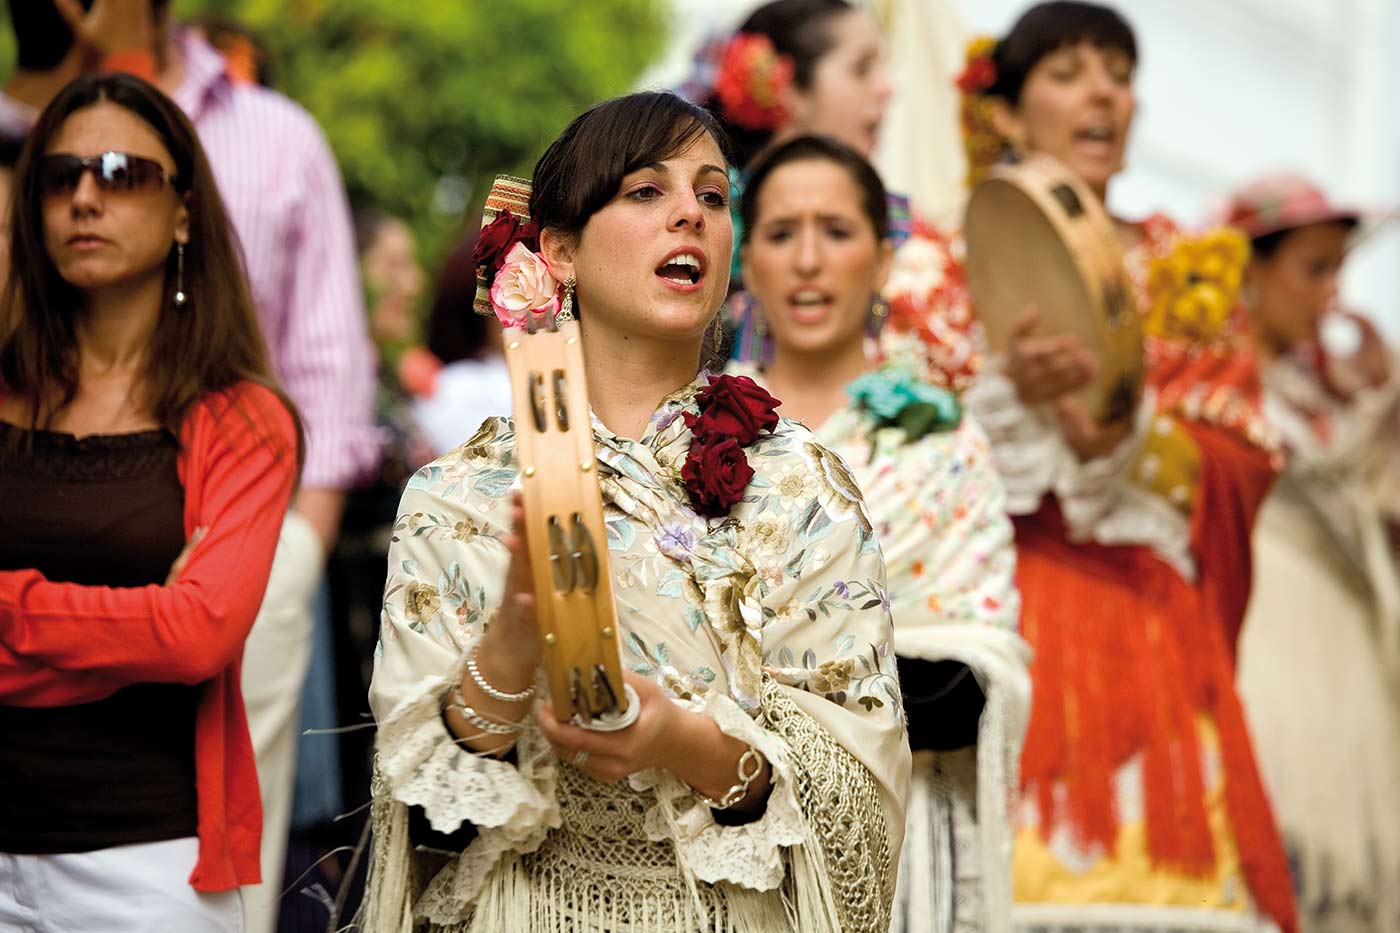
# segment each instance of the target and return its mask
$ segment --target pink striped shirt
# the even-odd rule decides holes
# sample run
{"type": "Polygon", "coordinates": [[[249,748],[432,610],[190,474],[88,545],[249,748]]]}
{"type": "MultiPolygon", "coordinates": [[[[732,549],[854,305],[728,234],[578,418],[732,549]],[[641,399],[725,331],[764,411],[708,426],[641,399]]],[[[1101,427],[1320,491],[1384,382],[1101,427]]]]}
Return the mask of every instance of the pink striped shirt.
{"type": "Polygon", "coordinates": [[[376,354],[368,336],[348,203],[336,161],[318,125],[305,110],[281,94],[255,85],[235,84],[226,74],[222,57],[202,38],[187,31],[178,37],[185,72],[173,98],[195,125],[243,249],[251,288],[279,381],[300,410],[305,425],[307,449],[302,485],[313,488],[346,488],[373,470],[380,460],[381,435],[372,418],[377,375],[376,354]]]}

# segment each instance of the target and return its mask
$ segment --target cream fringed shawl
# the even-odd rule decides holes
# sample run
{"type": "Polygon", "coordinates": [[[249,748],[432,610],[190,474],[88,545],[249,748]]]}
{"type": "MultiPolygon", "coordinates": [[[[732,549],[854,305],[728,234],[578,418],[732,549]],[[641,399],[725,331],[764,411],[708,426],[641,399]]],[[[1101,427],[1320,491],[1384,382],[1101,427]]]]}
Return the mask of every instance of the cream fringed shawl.
{"type": "Polygon", "coordinates": [[[677,475],[691,439],[681,413],[695,410],[692,385],[664,401],[639,442],[617,437],[594,422],[626,667],[657,681],[680,704],[713,716],[722,729],[761,750],[772,764],[773,788],[763,817],[743,827],[721,827],[688,787],[666,771],[641,772],[617,786],[603,786],[558,760],[529,725],[519,739],[515,764],[470,754],[453,743],[438,714],[444,697],[460,677],[462,658],[500,601],[505,571],[506,493],[516,481],[511,423],[493,418],[466,444],[420,471],[409,483],[395,528],[371,700],[380,728],[374,810],[375,842],[364,930],[410,931],[421,920],[444,930],[887,930],[910,764],[899,697],[882,560],[858,493],[843,463],[788,421],[747,450],[756,475],[729,519],[710,523],[690,511],[677,475]],[[447,833],[470,821],[480,833],[461,853],[416,850],[406,831],[409,805],[422,807],[434,829],[447,833]]]}
{"type": "MultiPolygon", "coordinates": [[[[907,442],[901,429],[874,430],[869,416],[849,406],[830,416],[817,431],[818,440],[846,459],[860,484],[884,552],[898,655],[930,661],[958,661],[973,671],[985,696],[975,751],[966,754],[920,751],[915,758],[894,932],[921,933],[949,928],[1008,933],[1011,928],[1011,816],[1018,791],[1018,764],[1030,711],[1030,648],[1017,633],[1020,599],[1016,586],[1013,530],[1005,512],[1005,493],[984,433],[967,415],[956,429],[907,442]]],[[[912,695],[918,684],[904,685],[912,695]]]]}

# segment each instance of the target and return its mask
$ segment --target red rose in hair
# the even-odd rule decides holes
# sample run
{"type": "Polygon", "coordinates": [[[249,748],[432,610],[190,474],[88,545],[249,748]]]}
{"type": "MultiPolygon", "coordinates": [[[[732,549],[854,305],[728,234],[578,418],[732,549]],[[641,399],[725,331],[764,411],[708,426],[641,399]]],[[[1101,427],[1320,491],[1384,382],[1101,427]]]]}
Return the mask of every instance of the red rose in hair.
{"type": "Polygon", "coordinates": [[[976,94],[987,90],[996,82],[997,74],[994,62],[988,58],[980,58],[968,62],[965,69],[956,80],[956,84],[964,94],[976,94]]]}
{"type": "Polygon", "coordinates": [[[731,507],[740,500],[754,474],[741,447],[732,436],[716,439],[694,439],[680,473],[692,504],[701,514],[711,517],[725,516],[731,507]]]}
{"type": "Polygon", "coordinates": [[[719,375],[712,378],[706,386],[698,391],[696,397],[700,416],[685,415],[686,422],[696,436],[702,438],[731,436],[742,447],[754,442],[762,431],[771,431],[778,423],[777,409],[781,403],[747,376],[719,375]]]}
{"type": "Polygon", "coordinates": [[[507,255],[517,242],[523,242],[528,249],[538,253],[537,230],[534,224],[522,224],[517,216],[507,210],[502,210],[492,222],[481,230],[474,248],[472,258],[478,270],[484,270],[488,282],[492,280],[503,264],[507,255]]]}
{"type": "Polygon", "coordinates": [[[781,96],[793,79],[794,65],[790,57],[778,53],[770,39],[763,34],[737,33],[727,46],[719,66],[715,82],[715,92],[725,114],[737,124],[753,130],[775,130],[786,122],[789,116],[781,102],[781,96]]]}

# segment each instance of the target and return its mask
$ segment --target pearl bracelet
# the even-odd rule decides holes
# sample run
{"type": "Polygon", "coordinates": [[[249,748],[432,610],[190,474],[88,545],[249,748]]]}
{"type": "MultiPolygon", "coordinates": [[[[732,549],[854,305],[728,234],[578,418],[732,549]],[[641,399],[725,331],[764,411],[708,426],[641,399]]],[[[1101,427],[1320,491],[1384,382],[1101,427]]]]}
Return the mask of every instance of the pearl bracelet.
{"type": "Polygon", "coordinates": [[[717,801],[698,793],[699,798],[705,805],[714,810],[727,810],[740,802],[747,796],[752,783],[761,774],[764,762],[762,755],[754,747],[749,747],[740,758],[737,766],[739,782],[734,785],[717,801]],[[752,770],[746,774],[746,766],[752,764],[752,770]]]}
{"type": "Polygon", "coordinates": [[[504,692],[490,684],[484,677],[477,666],[476,657],[479,642],[473,646],[466,659],[466,668],[473,681],[479,689],[489,697],[505,702],[521,702],[529,699],[536,693],[536,685],[532,683],[524,690],[513,693],[504,692]]]}
{"type": "Polygon", "coordinates": [[[497,721],[485,716],[466,703],[464,698],[459,690],[453,692],[449,706],[456,709],[470,725],[480,730],[484,733],[495,735],[506,735],[520,732],[522,728],[521,722],[509,723],[497,721]]]}

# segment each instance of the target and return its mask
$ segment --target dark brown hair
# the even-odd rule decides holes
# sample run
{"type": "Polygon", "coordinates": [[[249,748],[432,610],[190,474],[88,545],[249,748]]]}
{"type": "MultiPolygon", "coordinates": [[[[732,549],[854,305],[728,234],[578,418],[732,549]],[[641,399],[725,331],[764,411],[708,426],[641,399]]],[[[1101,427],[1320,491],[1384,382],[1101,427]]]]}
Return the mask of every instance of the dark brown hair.
{"type": "MultiPolygon", "coordinates": [[[[144,403],[157,422],[177,437],[189,412],[205,397],[247,380],[275,391],[296,420],[296,410],[276,385],[244,273],[241,254],[208,162],[189,121],[171,100],[147,82],[125,73],[82,76],[65,87],[44,110],[19,155],[12,205],[11,272],[0,300],[0,384],[26,403],[31,428],[46,427],[76,395],[78,383],[75,319],[84,303],[81,291],[62,278],[44,245],[42,192],[37,168],[53,136],[72,113],[105,101],[120,106],[143,120],[159,136],[175,163],[174,186],[189,212],[190,237],[185,249],[184,276],[185,306],[174,307],[176,252],[172,244],[159,316],[151,339],[143,381],[144,403]]],[[[243,413],[254,426],[267,420],[243,413]]]]}
{"type": "Polygon", "coordinates": [[[479,232],[474,229],[462,237],[452,248],[441,265],[436,281],[426,326],[425,340],[428,350],[445,365],[464,359],[480,359],[488,356],[491,348],[489,328],[498,327],[496,320],[474,312],[473,303],[477,287],[476,268],[473,255],[479,232]]]}
{"type": "Polygon", "coordinates": [[[888,239],[888,203],[886,189],[878,173],[863,156],[835,139],[826,136],[808,135],[794,138],[761,154],[752,167],[740,201],[740,211],[743,224],[743,241],[747,242],[757,222],[758,199],[763,186],[776,170],[784,165],[804,161],[826,161],[846,170],[861,194],[862,207],[878,240],[888,239]]]}
{"type": "Polygon", "coordinates": [[[591,217],[616,197],[625,176],[646,166],[673,158],[706,134],[712,137],[727,160],[729,141],[710,113],[670,92],[642,92],[601,102],[573,120],[535,165],[529,208],[531,218],[538,227],[577,236],[591,217]]]}
{"type": "MultiPolygon", "coordinates": [[[[1262,261],[1271,260],[1290,237],[1309,224],[1290,227],[1264,234],[1251,240],[1251,256],[1262,261]]],[[[1351,218],[1344,218],[1329,222],[1324,222],[1322,226],[1334,226],[1348,234],[1355,230],[1359,222],[1351,218]]]]}
{"type": "MultiPolygon", "coordinates": [[[[817,65],[837,43],[832,21],[857,9],[847,0],[773,0],[754,10],[739,27],[738,32],[760,35],[768,38],[777,52],[789,58],[793,65],[793,85],[802,90],[810,89],[817,65]]],[[[772,131],[748,129],[726,118],[717,98],[712,97],[705,105],[719,117],[734,141],[736,164],[744,168],[772,139],[772,131]]]]}
{"type": "Polygon", "coordinates": [[[1100,49],[1122,52],[1135,67],[1138,61],[1137,41],[1131,25],[1112,7],[1075,0],[1054,0],[1035,5],[1025,12],[997,44],[993,57],[996,70],[996,80],[987,93],[1004,99],[1013,106],[1018,105],[1025,82],[1033,69],[1041,60],[1063,48],[1087,42],[1100,49]]]}

